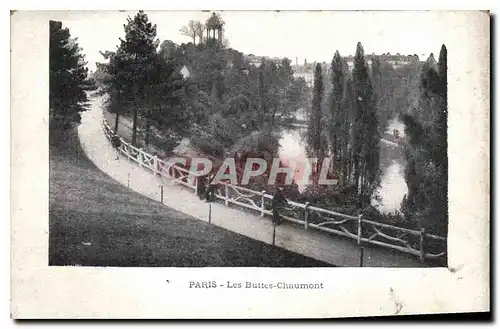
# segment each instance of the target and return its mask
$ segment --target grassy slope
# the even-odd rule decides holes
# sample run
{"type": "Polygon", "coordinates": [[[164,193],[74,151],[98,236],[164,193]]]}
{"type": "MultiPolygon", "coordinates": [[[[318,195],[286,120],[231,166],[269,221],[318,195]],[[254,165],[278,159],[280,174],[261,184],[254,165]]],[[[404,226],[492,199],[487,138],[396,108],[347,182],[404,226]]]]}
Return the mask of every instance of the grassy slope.
{"type": "Polygon", "coordinates": [[[84,155],[79,146],[76,132],[66,137],[51,137],[50,156],[50,171],[49,216],[50,220],[49,265],[122,266],[265,266],[276,267],[281,266],[292,267],[331,266],[325,263],[254,240],[192,218],[131,191],[97,169],[84,155]],[[84,244],[90,241],[91,245],[84,244]]]}

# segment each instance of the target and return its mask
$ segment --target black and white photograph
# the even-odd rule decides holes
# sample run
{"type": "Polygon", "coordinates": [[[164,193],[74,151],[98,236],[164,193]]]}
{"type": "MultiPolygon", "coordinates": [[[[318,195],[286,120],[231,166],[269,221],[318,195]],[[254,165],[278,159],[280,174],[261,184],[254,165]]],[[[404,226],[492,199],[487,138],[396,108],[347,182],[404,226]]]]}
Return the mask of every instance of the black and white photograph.
{"type": "MultiPolygon", "coordinates": [[[[50,142],[49,265],[100,266],[249,266],[282,267],[357,266],[410,267],[446,266],[447,210],[447,46],[424,42],[411,53],[392,44],[389,50],[371,40],[366,50],[362,39],[372,40],[372,35],[344,37],[341,43],[329,42],[307,48],[301,44],[301,35],[279,52],[270,44],[281,32],[279,23],[272,26],[274,36],[241,29],[242,13],[202,12],[175,13],[171,12],[97,13],[89,20],[84,13],[66,21],[50,21],[50,142]],[[183,16],[186,24],[174,25],[183,16]],[[98,43],[94,31],[101,30],[98,43]]],[[[285,21],[299,14],[263,12],[254,15],[285,21]]],[[[325,22],[297,26],[303,36],[314,31],[325,22]]]]}
{"type": "MultiPolygon", "coordinates": [[[[156,269],[155,277],[143,277],[144,288],[157,298],[171,290],[192,295],[207,290],[264,293],[270,298],[255,309],[266,317],[309,317],[294,306],[281,313],[264,305],[299,294],[304,301],[342,300],[350,286],[356,286],[345,300],[354,311],[332,310],[330,316],[399,315],[450,310],[484,310],[490,307],[472,295],[487,296],[489,240],[488,236],[489,164],[489,12],[279,11],[78,10],[11,13],[13,49],[21,56],[27,56],[27,41],[16,43],[14,32],[35,27],[47,39],[31,51],[45,53],[36,63],[46,63],[44,73],[35,75],[41,90],[13,93],[12,105],[25,109],[12,120],[19,147],[29,139],[32,146],[11,164],[18,183],[17,200],[32,199],[21,191],[43,191],[41,208],[48,221],[30,227],[30,235],[20,227],[10,233],[35,240],[35,228],[43,228],[43,260],[37,262],[44,270],[67,274],[66,280],[82,283],[71,288],[90,291],[104,285],[104,273],[116,273],[108,279],[116,290],[131,296],[141,287],[130,282],[130,290],[119,284],[140,270],[156,269]],[[32,181],[27,168],[43,161],[47,186],[32,181]],[[45,100],[33,103],[42,119],[31,118],[22,100],[35,95],[45,100]],[[460,51],[458,36],[468,34],[462,27],[468,19],[473,25],[460,51]],[[379,288],[385,292],[369,302],[355,303],[379,288]],[[100,277],[98,285],[83,282],[88,272],[100,277]],[[454,289],[452,285],[473,286],[478,279],[485,280],[470,291],[454,289]],[[422,297],[408,300],[420,283],[422,297]],[[442,300],[433,293],[438,285],[444,286],[442,300]],[[483,273],[472,280],[470,266],[483,273]],[[477,66],[468,68],[475,55],[477,66]],[[477,263],[462,262],[460,255],[477,263]],[[430,278],[438,274],[444,283],[430,278]],[[44,152],[43,159],[32,152],[44,152]],[[364,288],[372,279],[375,286],[364,288]],[[459,146],[464,139],[472,144],[459,146]],[[335,279],[336,272],[345,279],[335,279]]],[[[182,317],[219,316],[206,305],[182,317]]],[[[229,317],[242,317],[244,304],[226,310],[229,317]]],[[[27,253],[29,245],[12,235],[12,245],[27,253]]],[[[139,315],[156,314],[159,304],[139,315]]],[[[16,65],[27,75],[31,66],[16,65]]],[[[29,216],[20,206],[18,216],[29,216]]],[[[316,312],[329,315],[322,305],[316,312]]],[[[41,39],[33,34],[25,40],[41,39]]]]}

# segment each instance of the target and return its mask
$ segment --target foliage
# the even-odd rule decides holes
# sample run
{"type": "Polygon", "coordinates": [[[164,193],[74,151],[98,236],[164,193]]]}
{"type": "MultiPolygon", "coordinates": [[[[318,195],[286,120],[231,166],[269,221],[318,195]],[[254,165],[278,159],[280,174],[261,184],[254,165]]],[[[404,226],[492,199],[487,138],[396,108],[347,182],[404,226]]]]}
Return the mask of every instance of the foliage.
{"type": "Polygon", "coordinates": [[[71,38],[69,28],[62,28],[62,22],[56,21],[49,21],[50,34],[49,63],[49,93],[50,129],[67,129],[81,122],[81,112],[88,110],[88,99],[87,92],[96,89],[95,84],[88,74],[88,69],[80,48],[76,39],[71,38]]]}
{"type": "Polygon", "coordinates": [[[379,123],[379,130],[381,134],[385,134],[390,120],[396,118],[401,114],[407,113],[410,109],[417,106],[419,94],[419,82],[420,62],[416,59],[412,59],[409,64],[394,67],[391,63],[387,62],[384,56],[372,56],[372,80],[374,91],[377,96],[377,107],[379,123]]]}
{"type": "Polygon", "coordinates": [[[242,137],[229,149],[228,154],[231,155],[237,153],[249,157],[260,157],[269,160],[275,158],[278,153],[279,146],[279,140],[280,136],[276,134],[268,135],[270,134],[259,132],[255,132],[250,135],[242,137]]]}
{"type": "Polygon", "coordinates": [[[367,196],[372,194],[378,185],[380,158],[380,134],[378,128],[378,121],[376,109],[376,96],[373,89],[362,45],[358,42],[356,53],[354,60],[353,77],[354,113],[353,130],[353,150],[354,184],[357,188],[360,196],[360,206],[363,206],[363,201],[367,196]]]}
{"type": "Polygon", "coordinates": [[[223,144],[221,143],[211,135],[202,130],[192,135],[190,139],[192,144],[196,151],[200,152],[200,153],[218,157],[223,157],[225,148],[223,144]]]}
{"type": "Polygon", "coordinates": [[[203,39],[203,32],[205,27],[203,23],[196,21],[190,20],[187,25],[182,27],[180,31],[182,35],[187,36],[193,39],[193,44],[196,45],[196,39],[198,36],[199,43],[201,43],[203,39]]]}
{"type": "Polygon", "coordinates": [[[307,136],[308,152],[310,157],[314,158],[318,158],[320,163],[321,163],[326,154],[326,147],[323,133],[322,114],[322,110],[321,106],[323,95],[323,83],[322,68],[320,64],[317,64],[315,69],[312,108],[309,120],[307,136]]]}
{"type": "MultiPolygon", "coordinates": [[[[192,128],[205,131],[201,135],[210,136],[228,150],[240,139],[253,133],[264,131],[269,134],[279,127],[288,123],[298,107],[304,104],[307,87],[302,79],[294,79],[289,59],[285,58],[279,63],[264,59],[259,67],[251,65],[241,52],[219,45],[215,46],[209,43],[197,44],[197,52],[184,51],[185,45],[175,46],[169,43],[162,48],[163,58],[171,62],[187,66],[190,72],[189,85],[186,100],[188,107],[188,112],[192,113],[196,124],[192,128]]],[[[194,138],[193,143],[202,142],[203,138],[194,138]]]]}
{"type": "Polygon", "coordinates": [[[110,62],[98,65],[99,69],[105,72],[109,77],[104,83],[105,89],[109,96],[108,109],[116,114],[115,129],[116,131],[120,115],[132,114],[133,119],[132,136],[132,144],[139,144],[137,133],[141,118],[144,126],[144,144],[148,147],[154,131],[159,131],[167,136],[172,136],[172,142],[179,141],[178,134],[182,134],[185,130],[185,124],[191,119],[191,115],[185,111],[186,105],[184,99],[184,82],[177,70],[179,64],[165,60],[166,53],[157,52],[159,42],[156,38],[156,26],[151,23],[144,12],[140,11],[132,18],[127,18],[127,23],[124,27],[125,33],[125,38],[120,40],[120,45],[115,52],[102,52],[104,58],[110,62]]]}
{"type": "Polygon", "coordinates": [[[351,135],[350,131],[352,112],[352,85],[347,68],[347,63],[340,56],[337,50],[332,61],[331,80],[331,93],[329,97],[329,133],[330,153],[334,158],[338,167],[342,186],[349,180],[349,174],[348,170],[349,164],[349,147],[351,143],[351,135]]]}
{"type": "Polygon", "coordinates": [[[418,222],[419,227],[423,227],[431,231],[435,234],[446,236],[448,219],[447,198],[448,173],[447,142],[447,50],[443,44],[440,52],[438,64],[436,63],[432,54],[425,63],[422,68],[420,80],[420,96],[418,107],[412,109],[411,113],[401,116],[406,126],[406,133],[408,139],[405,151],[408,163],[405,172],[405,177],[408,187],[408,194],[402,202],[402,210],[409,221],[418,222]]]}

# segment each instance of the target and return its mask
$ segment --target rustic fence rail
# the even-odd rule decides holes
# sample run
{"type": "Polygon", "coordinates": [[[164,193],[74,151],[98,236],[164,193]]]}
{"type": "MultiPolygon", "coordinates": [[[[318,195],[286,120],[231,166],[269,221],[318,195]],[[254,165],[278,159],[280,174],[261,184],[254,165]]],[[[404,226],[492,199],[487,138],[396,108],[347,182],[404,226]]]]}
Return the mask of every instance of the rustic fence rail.
{"type": "MultiPolygon", "coordinates": [[[[313,206],[308,203],[300,203],[289,200],[287,205],[282,212],[282,217],[287,220],[304,226],[304,230],[313,229],[346,237],[357,241],[358,246],[370,244],[395,250],[418,257],[423,264],[427,260],[443,259],[446,255],[446,238],[426,233],[424,229],[420,230],[415,230],[377,222],[363,218],[362,215],[354,216],[344,214],[313,206]],[[433,245],[432,252],[427,250],[429,245],[433,245]]],[[[175,163],[163,160],[144,151],[121,139],[120,152],[130,160],[136,162],[141,167],[156,175],[169,179],[170,183],[182,185],[191,189],[196,193],[198,189],[198,175],[175,163]]],[[[221,182],[213,195],[227,206],[232,204],[260,213],[261,217],[273,214],[270,205],[273,197],[265,191],[258,191],[221,182]]],[[[114,133],[103,116],[102,123],[105,135],[110,140],[114,133]]]]}

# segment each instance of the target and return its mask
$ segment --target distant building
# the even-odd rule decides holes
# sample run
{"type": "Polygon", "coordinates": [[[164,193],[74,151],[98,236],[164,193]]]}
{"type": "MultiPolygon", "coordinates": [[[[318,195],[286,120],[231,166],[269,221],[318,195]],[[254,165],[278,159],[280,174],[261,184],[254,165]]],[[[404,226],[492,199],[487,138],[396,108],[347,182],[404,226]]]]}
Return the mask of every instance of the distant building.
{"type": "Polygon", "coordinates": [[[278,57],[272,57],[272,58],[265,56],[256,56],[252,54],[248,54],[250,55],[244,55],[244,59],[251,65],[257,67],[261,66],[263,59],[267,62],[274,62],[277,66],[281,65],[281,63],[282,59],[278,57]]]}

